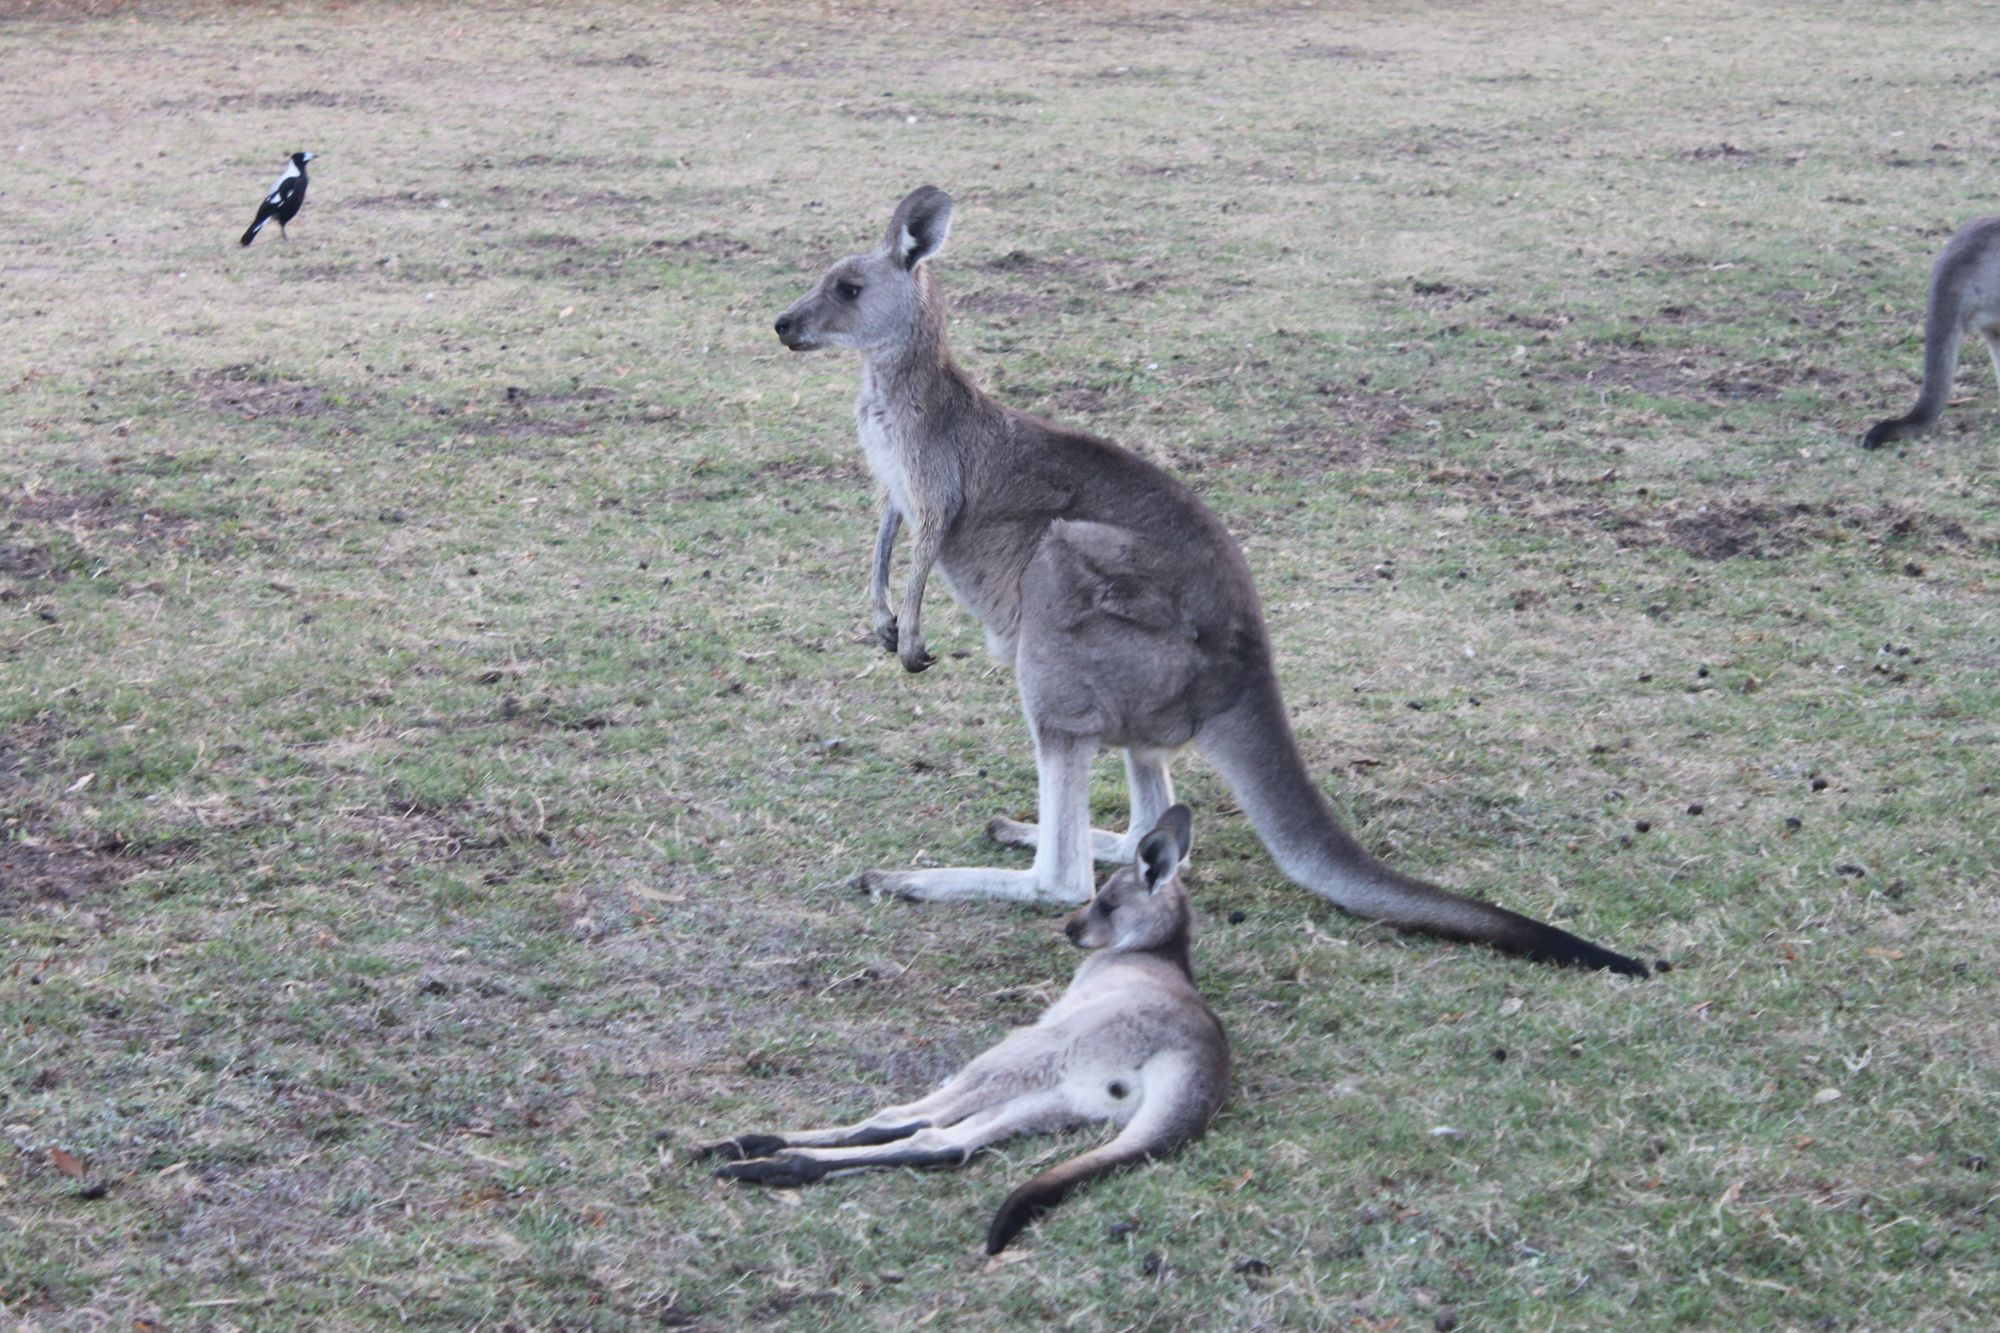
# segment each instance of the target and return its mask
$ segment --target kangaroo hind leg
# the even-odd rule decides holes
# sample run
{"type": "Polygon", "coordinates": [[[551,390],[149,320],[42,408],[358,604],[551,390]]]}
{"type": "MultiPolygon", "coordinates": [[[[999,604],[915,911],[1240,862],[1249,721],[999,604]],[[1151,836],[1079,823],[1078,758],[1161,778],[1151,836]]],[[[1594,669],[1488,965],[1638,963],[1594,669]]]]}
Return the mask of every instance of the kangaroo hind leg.
{"type": "MultiPolygon", "coordinates": [[[[1159,818],[1175,801],[1170,769],[1171,751],[1129,748],[1124,753],[1130,803],[1130,820],[1124,834],[1092,828],[1090,832],[1091,859],[1100,864],[1129,864],[1136,854],[1138,843],[1154,828],[1159,818]]],[[[997,816],[987,825],[987,837],[1004,845],[1038,850],[1038,825],[997,816]]]]}
{"type": "Polygon", "coordinates": [[[1043,734],[1036,737],[1040,828],[1057,830],[1055,837],[1037,839],[1034,867],[1026,871],[995,868],[937,868],[902,871],[869,870],[856,879],[875,896],[891,895],[907,899],[931,901],[990,899],[1035,902],[1083,903],[1093,892],[1088,802],[1089,767],[1096,748],[1094,740],[1072,736],[1043,734]]]}
{"type": "Polygon", "coordinates": [[[738,1160],[771,1156],[789,1149],[873,1146],[899,1141],[933,1126],[950,1127],[992,1106],[1018,1099],[1025,1091],[1021,1079],[1013,1076],[1013,1063],[1006,1042],[982,1054],[931,1093],[917,1100],[884,1108],[859,1121],[837,1127],[742,1135],[689,1149],[689,1158],[725,1157],[738,1160]]]}
{"type": "Polygon", "coordinates": [[[740,1160],[766,1157],[794,1147],[868,1145],[892,1142],[918,1132],[931,1122],[909,1114],[907,1108],[888,1108],[856,1123],[838,1127],[740,1135],[688,1149],[690,1159],[721,1157],[740,1160]]]}
{"type": "Polygon", "coordinates": [[[1072,1121],[1068,1101],[1060,1091],[1039,1091],[988,1107],[949,1126],[930,1126],[895,1142],[877,1145],[787,1148],[774,1156],[725,1164],[716,1171],[717,1177],[775,1186],[801,1185],[836,1173],[877,1168],[958,1166],[986,1146],[1014,1136],[1058,1128],[1072,1121]]]}

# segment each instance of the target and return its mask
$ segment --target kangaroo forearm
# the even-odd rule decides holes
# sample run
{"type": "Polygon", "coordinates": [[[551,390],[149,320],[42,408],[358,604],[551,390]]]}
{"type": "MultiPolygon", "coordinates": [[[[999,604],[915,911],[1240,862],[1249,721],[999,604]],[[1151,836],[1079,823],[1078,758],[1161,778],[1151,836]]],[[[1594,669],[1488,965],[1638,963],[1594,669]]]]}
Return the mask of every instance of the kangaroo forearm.
{"type": "Polygon", "coordinates": [[[915,546],[904,593],[896,619],[898,638],[897,653],[906,671],[914,673],[924,670],[935,661],[925,648],[921,627],[922,602],[929,572],[937,554],[937,543],[933,540],[924,540],[921,535],[915,546]]]}
{"type": "Polygon", "coordinates": [[[871,606],[876,615],[878,626],[893,615],[889,593],[895,541],[902,524],[902,516],[893,505],[885,501],[874,548],[871,584],[871,606]]]}

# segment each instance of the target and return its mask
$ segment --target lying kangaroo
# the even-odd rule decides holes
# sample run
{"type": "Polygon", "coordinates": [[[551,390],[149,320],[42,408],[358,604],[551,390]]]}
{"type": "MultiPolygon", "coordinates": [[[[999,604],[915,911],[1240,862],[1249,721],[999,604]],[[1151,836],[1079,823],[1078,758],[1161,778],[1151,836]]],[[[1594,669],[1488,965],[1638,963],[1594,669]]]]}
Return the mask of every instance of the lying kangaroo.
{"type": "Polygon", "coordinates": [[[1958,231],[1941,251],[1932,273],[1927,304],[1923,380],[1915,405],[1906,415],[1876,423],[1865,435],[1862,446],[1871,450],[1930,429],[1947,403],[1965,331],[1976,330],[1984,340],[2000,378],[2000,215],[1975,220],[1958,231]]]}
{"type": "Polygon", "coordinates": [[[1030,1027],[1016,1029],[923,1100],[888,1108],[845,1128],[738,1137],[695,1150],[697,1155],[748,1158],[721,1166],[718,1177],[775,1185],[798,1185],[838,1172],[876,1167],[960,1165],[979,1149],[1009,1137],[1108,1121],[1120,1130],[1109,1142],[1036,1175],[1009,1195],[989,1225],[987,1253],[998,1253],[1036,1216],[1059,1203],[1073,1188],[1124,1165],[1167,1153],[1203,1134],[1226,1096],[1230,1050],[1223,1029],[1194,986],[1191,964],[1192,913],[1177,871],[1190,845],[1188,807],[1175,804],[1140,842],[1134,864],[1116,871],[1065,927],[1071,942],[1090,951],[1062,996],[1030,1027]]]}
{"type": "Polygon", "coordinates": [[[1091,860],[1125,861],[1173,799],[1169,759],[1190,743],[1219,770],[1284,873],[1347,910],[1403,929],[1483,943],[1530,958],[1646,976],[1643,965],[1543,923],[1442,889],[1377,862],[1339,826],[1313,783],[1292,736],[1252,578],[1240,550],[1215,515],[1174,478],[1116,445],[998,404],[975,387],[948,354],[943,301],[926,262],[945,243],[953,207],[947,194],[927,185],[902,200],[875,250],[843,259],[775,321],[778,337],[794,351],[851,346],[864,355],[857,415],[862,448],[886,495],[872,568],[875,634],[914,673],[933,664],[920,631],[924,586],[934,565],[984,627],[992,655],[1013,666],[1037,753],[1039,824],[993,820],[988,836],[1036,851],[1032,869],[945,868],[868,872],[858,879],[874,893],[933,900],[983,897],[1080,903],[1091,893],[1091,860]],[[1100,745],[1124,749],[1133,810],[1123,837],[1089,828],[1088,769],[1100,745]],[[911,529],[910,569],[899,609],[890,609],[889,576],[898,529],[911,529]]]}

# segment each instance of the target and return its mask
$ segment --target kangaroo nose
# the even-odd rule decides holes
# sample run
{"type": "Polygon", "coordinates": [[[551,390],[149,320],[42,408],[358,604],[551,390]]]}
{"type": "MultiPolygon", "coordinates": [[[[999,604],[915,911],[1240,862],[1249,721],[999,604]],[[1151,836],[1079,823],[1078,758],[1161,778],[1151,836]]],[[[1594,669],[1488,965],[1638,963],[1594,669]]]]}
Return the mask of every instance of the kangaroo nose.
{"type": "Polygon", "coordinates": [[[790,331],[792,324],[789,318],[780,316],[776,321],[774,326],[776,334],[781,338],[785,337],[790,331]]]}

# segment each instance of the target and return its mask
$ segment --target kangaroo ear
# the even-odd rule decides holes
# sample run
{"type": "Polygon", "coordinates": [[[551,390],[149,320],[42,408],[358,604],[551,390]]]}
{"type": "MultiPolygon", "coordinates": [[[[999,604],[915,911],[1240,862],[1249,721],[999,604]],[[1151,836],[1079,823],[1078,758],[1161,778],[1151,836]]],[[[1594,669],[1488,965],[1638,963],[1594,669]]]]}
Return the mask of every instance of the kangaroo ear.
{"type": "Polygon", "coordinates": [[[1142,840],[1138,850],[1137,867],[1142,882],[1149,893],[1156,890],[1176,873],[1181,859],[1180,850],[1171,832],[1157,827],[1142,840]]]}
{"type": "Polygon", "coordinates": [[[890,250],[906,270],[914,270],[917,265],[941,249],[948,235],[952,214],[952,201],[946,193],[934,186],[925,185],[912,192],[899,205],[890,221],[885,240],[890,250]]]}
{"type": "Polygon", "coordinates": [[[1178,847],[1178,859],[1185,859],[1191,848],[1191,813],[1187,805],[1177,803],[1164,812],[1156,823],[1154,831],[1170,833],[1178,847]]]}

